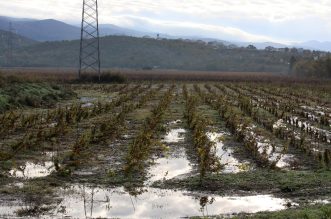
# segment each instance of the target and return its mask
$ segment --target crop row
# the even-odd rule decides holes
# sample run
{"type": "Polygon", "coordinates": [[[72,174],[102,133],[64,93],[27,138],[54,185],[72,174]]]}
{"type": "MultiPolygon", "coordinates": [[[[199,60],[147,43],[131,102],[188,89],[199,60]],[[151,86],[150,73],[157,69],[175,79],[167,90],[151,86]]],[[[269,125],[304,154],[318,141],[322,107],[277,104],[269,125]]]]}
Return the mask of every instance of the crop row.
{"type": "Polygon", "coordinates": [[[94,105],[92,109],[88,107],[83,107],[83,104],[75,104],[71,106],[63,107],[59,107],[56,109],[49,110],[44,113],[34,113],[28,114],[18,113],[13,111],[3,115],[0,118],[2,125],[0,128],[0,135],[4,136],[19,130],[23,131],[24,130],[37,127],[43,125],[50,125],[48,124],[59,126],[64,123],[69,124],[73,124],[80,121],[94,116],[98,114],[108,112],[122,103],[127,101],[135,97],[137,92],[139,93],[147,89],[139,86],[135,86],[125,94],[119,96],[115,101],[103,103],[99,102],[94,105]]]}
{"type": "Polygon", "coordinates": [[[213,89],[208,93],[202,92],[199,87],[195,87],[196,91],[203,100],[214,109],[218,111],[220,115],[226,122],[226,126],[231,132],[235,137],[238,142],[243,142],[245,146],[260,166],[269,166],[273,168],[275,167],[284,154],[286,154],[288,150],[288,145],[281,145],[276,142],[270,133],[264,129],[257,127],[250,116],[245,115],[245,113],[238,107],[233,104],[226,99],[229,98],[225,95],[219,95],[213,89]]]}
{"type": "Polygon", "coordinates": [[[265,93],[257,88],[253,88],[249,89],[246,87],[236,85],[238,86],[231,86],[231,89],[233,89],[240,93],[244,93],[252,97],[255,101],[269,105],[279,110],[290,113],[294,113],[299,116],[316,123],[322,126],[329,127],[331,124],[331,119],[327,108],[316,106],[317,107],[309,106],[303,106],[299,103],[295,103],[296,99],[287,99],[282,97],[278,97],[267,93],[265,93]]]}
{"type": "Polygon", "coordinates": [[[202,181],[205,176],[207,172],[218,172],[223,168],[216,154],[216,146],[214,142],[210,141],[207,135],[208,127],[211,123],[211,122],[198,112],[197,108],[198,104],[198,97],[188,94],[187,88],[184,84],[183,89],[183,94],[185,102],[185,118],[187,119],[188,123],[193,135],[193,140],[195,149],[199,162],[199,166],[200,180],[202,181]]]}
{"type": "Polygon", "coordinates": [[[295,100],[302,103],[309,104],[313,103],[315,104],[322,105],[326,105],[331,103],[330,100],[324,100],[322,99],[323,93],[329,92],[325,89],[319,89],[317,93],[315,90],[312,94],[308,94],[314,90],[307,90],[307,88],[303,89],[304,88],[300,88],[300,90],[297,90],[295,86],[287,87],[280,87],[274,88],[276,87],[271,87],[259,86],[258,88],[262,91],[271,95],[276,95],[280,97],[287,99],[295,100]]]}
{"type": "MultiPolygon", "coordinates": [[[[71,147],[71,152],[69,156],[68,162],[65,163],[69,165],[65,165],[60,167],[58,163],[56,165],[56,169],[61,173],[65,172],[65,173],[69,170],[68,167],[76,167],[80,165],[84,157],[84,155],[87,150],[92,144],[97,145],[111,141],[115,139],[121,135],[125,129],[125,119],[128,114],[133,111],[137,109],[142,107],[156,95],[163,87],[163,84],[156,89],[153,89],[143,95],[139,96],[139,99],[137,103],[128,103],[123,105],[116,115],[112,115],[100,122],[90,125],[88,129],[83,133],[71,147]]],[[[64,157],[62,163],[66,160],[64,157]]]]}
{"type": "Polygon", "coordinates": [[[128,90],[129,84],[125,84],[121,85],[120,84],[110,85],[102,84],[98,85],[94,84],[82,84],[80,85],[72,85],[71,89],[72,88],[74,90],[89,90],[101,92],[106,93],[111,93],[115,92],[124,91],[124,93],[127,88],[128,90]]]}
{"type": "MultiPolygon", "coordinates": [[[[111,103],[102,104],[98,104],[93,108],[91,109],[79,107],[73,107],[67,110],[60,109],[54,113],[57,115],[57,122],[53,125],[47,128],[42,125],[37,126],[33,131],[26,132],[24,137],[14,142],[11,146],[12,152],[8,154],[5,158],[9,159],[17,154],[17,152],[23,149],[31,149],[36,146],[40,145],[41,143],[46,141],[51,142],[58,136],[62,136],[66,134],[70,130],[69,127],[80,122],[84,119],[91,118],[101,114],[107,113],[119,106],[130,100],[133,100],[136,96],[135,92],[130,93],[122,96],[115,101],[111,103]]],[[[138,90],[143,93],[151,87],[136,89],[134,91],[138,90]]]]}
{"type": "MultiPolygon", "coordinates": [[[[291,113],[291,107],[287,107],[279,108],[279,104],[275,106],[274,102],[265,101],[261,101],[260,98],[249,95],[241,90],[240,89],[232,88],[237,94],[237,99],[239,100],[239,104],[242,109],[256,120],[259,120],[260,125],[261,124],[270,131],[272,131],[275,129],[275,125],[278,120],[281,119],[290,125],[296,127],[302,133],[300,134],[310,135],[310,138],[315,141],[319,141],[327,143],[331,142],[331,135],[329,131],[318,128],[306,121],[300,119],[291,113]],[[263,110],[271,114],[270,116],[266,116],[264,120],[260,122],[261,118],[261,113],[257,114],[263,110]]],[[[225,90],[217,86],[223,91],[225,90]]]]}
{"type": "Polygon", "coordinates": [[[277,124],[278,120],[274,118],[272,114],[263,113],[263,109],[260,108],[254,105],[250,99],[239,94],[236,99],[236,103],[234,102],[232,97],[231,99],[232,101],[227,100],[224,104],[235,106],[239,107],[242,111],[256,122],[261,125],[272,133],[278,138],[282,139],[289,142],[284,144],[284,148],[290,146],[301,149],[309,155],[313,156],[318,162],[321,166],[330,166],[330,160],[331,156],[330,151],[327,147],[324,151],[316,151],[315,147],[312,147],[312,140],[307,137],[304,133],[299,134],[292,129],[287,127],[285,124],[277,124]]]}
{"type": "Polygon", "coordinates": [[[162,123],[163,117],[171,102],[173,98],[173,91],[175,88],[175,86],[171,86],[167,91],[161,98],[158,104],[152,109],[152,113],[144,122],[143,126],[139,132],[129,146],[127,154],[125,158],[126,162],[124,169],[125,175],[130,176],[135,173],[140,173],[146,168],[144,168],[154,149],[159,145],[162,145],[158,141],[156,137],[160,130],[162,130],[162,123]]]}

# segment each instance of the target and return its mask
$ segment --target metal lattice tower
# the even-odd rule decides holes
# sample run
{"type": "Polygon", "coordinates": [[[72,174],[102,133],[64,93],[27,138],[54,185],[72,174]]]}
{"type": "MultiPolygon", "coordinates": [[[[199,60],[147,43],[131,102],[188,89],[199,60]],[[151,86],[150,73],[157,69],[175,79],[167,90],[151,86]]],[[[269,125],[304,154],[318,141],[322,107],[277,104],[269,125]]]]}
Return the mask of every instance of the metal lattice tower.
{"type": "Polygon", "coordinates": [[[81,27],[80,55],[79,78],[84,73],[90,72],[93,73],[98,73],[100,81],[100,46],[99,33],[98,10],[98,0],[83,0],[82,22],[81,27]]]}
{"type": "Polygon", "coordinates": [[[7,45],[6,58],[6,62],[7,66],[11,66],[13,61],[13,46],[14,42],[13,44],[14,38],[14,30],[12,26],[12,24],[10,21],[9,25],[7,39],[7,45]]]}

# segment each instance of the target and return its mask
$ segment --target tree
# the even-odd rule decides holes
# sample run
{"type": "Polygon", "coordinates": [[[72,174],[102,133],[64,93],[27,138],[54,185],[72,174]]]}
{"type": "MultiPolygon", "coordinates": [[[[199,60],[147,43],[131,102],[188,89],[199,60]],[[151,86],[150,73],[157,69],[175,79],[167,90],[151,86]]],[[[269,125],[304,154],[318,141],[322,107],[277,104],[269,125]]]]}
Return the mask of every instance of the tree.
{"type": "Polygon", "coordinates": [[[289,73],[292,73],[294,67],[297,61],[297,59],[293,56],[291,56],[289,64],[289,73]]]}
{"type": "Polygon", "coordinates": [[[326,61],[326,77],[330,77],[331,79],[331,59],[329,56],[326,61]]]}
{"type": "Polygon", "coordinates": [[[257,50],[257,48],[253,45],[249,45],[248,44],[247,49],[253,50],[257,50]]]}

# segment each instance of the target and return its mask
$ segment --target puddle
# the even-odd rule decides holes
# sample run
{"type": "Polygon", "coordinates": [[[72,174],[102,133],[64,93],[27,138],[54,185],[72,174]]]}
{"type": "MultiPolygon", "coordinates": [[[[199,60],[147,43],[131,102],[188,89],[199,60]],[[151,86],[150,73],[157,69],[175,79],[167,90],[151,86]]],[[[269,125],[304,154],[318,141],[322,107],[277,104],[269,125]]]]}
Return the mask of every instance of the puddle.
{"type": "Polygon", "coordinates": [[[97,98],[87,97],[81,97],[80,100],[80,102],[85,103],[93,102],[93,101],[97,100],[97,98]]]}
{"type": "Polygon", "coordinates": [[[281,168],[287,168],[293,166],[291,165],[298,162],[294,155],[290,154],[283,154],[282,152],[282,148],[274,146],[271,145],[270,142],[263,143],[259,142],[257,143],[258,147],[258,152],[262,155],[267,157],[270,163],[271,162],[277,162],[276,165],[276,167],[281,168]]]}
{"type": "Polygon", "coordinates": [[[275,211],[284,209],[289,200],[277,198],[269,195],[264,195],[240,197],[230,197],[212,196],[208,197],[206,194],[190,193],[168,190],[163,190],[151,188],[147,188],[144,193],[137,196],[132,196],[122,188],[109,189],[93,188],[89,188],[81,186],[72,186],[70,189],[59,191],[59,196],[63,199],[54,212],[53,215],[64,217],[83,218],[88,217],[99,218],[179,218],[183,217],[228,214],[239,213],[243,212],[248,213],[255,213],[261,211],[275,211]]]}
{"type": "Polygon", "coordinates": [[[81,107],[84,108],[89,108],[94,106],[94,104],[92,103],[84,103],[86,104],[82,104],[81,107]]]}
{"type": "Polygon", "coordinates": [[[191,172],[192,168],[190,165],[190,163],[186,158],[184,149],[178,151],[178,155],[175,156],[177,157],[169,157],[159,158],[155,160],[155,164],[153,164],[149,170],[149,174],[151,177],[148,181],[152,182],[165,179],[166,180],[186,174],[191,172]]]}
{"type": "Polygon", "coordinates": [[[80,100],[81,104],[82,103],[81,107],[84,108],[89,108],[94,106],[95,105],[91,102],[93,102],[97,100],[97,98],[87,97],[81,97],[80,100]]]}
{"type": "Polygon", "coordinates": [[[319,116],[324,116],[328,114],[329,111],[330,113],[330,108],[318,106],[314,107],[308,106],[301,106],[301,108],[309,111],[318,115],[319,116]]]}
{"type": "MultiPolygon", "coordinates": [[[[170,152],[168,156],[159,157],[154,160],[154,164],[150,167],[149,172],[150,178],[148,183],[156,181],[165,179],[166,180],[191,172],[192,169],[189,162],[186,157],[185,150],[183,147],[174,148],[170,144],[170,150],[175,151],[176,156],[170,152]]],[[[184,129],[172,129],[164,136],[163,142],[168,143],[168,144],[182,142],[185,140],[185,136],[186,130],[184,129]]]]}
{"type": "Polygon", "coordinates": [[[123,136],[124,139],[129,139],[130,137],[130,135],[126,134],[124,135],[123,136]]]}
{"type": "Polygon", "coordinates": [[[273,124],[273,129],[277,129],[286,127],[286,124],[285,124],[283,119],[279,119],[278,121],[273,124]]]}
{"type": "Polygon", "coordinates": [[[47,127],[51,128],[55,128],[58,124],[57,122],[54,122],[47,125],[49,126],[47,127]]]}
{"type": "Polygon", "coordinates": [[[330,200],[316,200],[311,203],[318,204],[330,204],[330,200]]]}
{"type": "Polygon", "coordinates": [[[185,136],[186,130],[184,129],[180,128],[178,129],[171,129],[165,136],[163,142],[170,143],[174,143],[183,142],[185,140],[185,136]]]}
{"type": "Polygon", "coordinates": [[[323,129],[318,128],[312,125],[308,122],[306,121],[302,121],[297,117],[293,116],[295,117],[289,117],[287,121],[286,122],[291,125],[294,126],[296,126],[300,128],[305,131],[309,130],[314,131],[312,132],[318,136],[318,138],[323,138],[323,135],[325,138],[327,143],[331,143],[331,131],[330,131],[323,129]]]}
{"type": "Polygon", "coordinates": [[[293,166],[290,164],[294,163],[298,163],[298,162],[294,155],[289,154],[285,154],[275,153],[270,157],[270,161],[274,161],[278,160],[276,167],[281,168],[287,168],[293,166]]]}
{"type": "Polygon", "coordinates": [[[182,123],[182,121],[180,120],[174,120],[176,121],[172,121],[167,124],[169,125],[174,125],[182,123]]]}
{"type": "Polygon", "coordinates": [[[0,218],[14,218],[15,212],[21,209],[22,204],[20,203],[15,203],[7,202],[2,200],[0,207],[0,218]]]}
{"type": "Polygon", "coordinates": [[[46,151],[42,154],[45,156],[51,159],[52,159],[57,156],[57,152],[55,151],[46,151]]]}
{"type": "Polygon", "coordinates": [[[247,171],[250,169],[250,163],[248,162],[241,162],[232,155],[234,151],[230,148],[225,148],[222,138],[224,138],[224,136],[228,135],[228,133],[224,133],[208,132],[207,135],[210,141],[214,142],[216,145],[216,155],[220,158],[220,162],[224,165],[224,169],[221,171],[224,173],[236,173],[240,172],[247,171]]]}
{"type": "Polygon", "coordinates": [[[41,164],[40,163],[36,164],[31,162],[27,162],[26,164],[19,167],[11,170],[9,173],[12,177],[23,178],[31,179],[32,178],[36,178],[45,177],[49,175],[55,170],[54,163],[52,162],[45,162],[41,164]]]}

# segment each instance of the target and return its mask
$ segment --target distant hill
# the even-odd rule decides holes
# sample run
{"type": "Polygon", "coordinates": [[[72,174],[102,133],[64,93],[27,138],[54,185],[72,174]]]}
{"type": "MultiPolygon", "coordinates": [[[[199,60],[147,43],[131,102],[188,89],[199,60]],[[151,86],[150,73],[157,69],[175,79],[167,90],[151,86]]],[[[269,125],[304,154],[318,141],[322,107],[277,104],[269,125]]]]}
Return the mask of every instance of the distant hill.
{"type": "Polygon", "coordinates": [[[37,43],[36,41],[32,40],[14,33],[10,33],[7,31],[0,30],[0,50],[6,50],[8,47],[8,40],[10,36],[12,38],[13,46],[14,49],[18,49],[22,47],[29,46],[37,43]]]}
{"type": "MultiPolygon", "coordinates": [[[[154,68],[165,69],[197,70],[218,71],[271,72],[288,72],[289,66],[289,61],[292,55],[312,59],[313,54],[300,53],[296,50],[290,50],[286,52],[269,52],[264,50],[260,50],[243,48],[236,48],[228,47],[222,44],[206,43],[199,41],[158,39],[148,38],[139,38],[123,36],[109,36],[101,38],[101,46],[102,68],[109,68],[114,67],[140,69],[150,69],[154,68]]],[[[14,65],[18,67],[78,67],[79,44],[79,40],[74,41],[48,42],[39,43],[15,50],[14,56],[15,60],[14,65]]],[[[1,58],[1,50],[0,52],[0,66],[5,64],[1,58]]]]}
{"type": "Polygon", "coordinates": [[[123,36],[127,36],[142,37],[146,35],[147,35],[147,33],[138,31],[125,28],[120,27],[115,25],[109,24],[101,24],[99,25],[100,31],[100,35],[103,36],[114,35],[123,36]]]}
{"type": "Polygon", "coordinates": [[[236,45],[246,47],[250,45],[254,45],[257,49],[265,49],[266,47],[283,48],[287,47],[291,47],[291,46],[283,44],[271,42],[263,42],[259,43],[255,42],[235,42],[236,45]]]}
{"type": "MultiPolygon", "coordinates": [[[[57,20],[51,19],[42,20],[24,19],[5,17],[0,17],[0,30],[8,31],[10,21],[12,24],[12,26],[17,34],[30,38],[37,41],[51,41],[74,40],[80,38],[80,27],[67,24],[63,22],[57,20]]],[[[107,24],[100,24],[100,36],[112,35],[116,35],[137,36],[137,37],[146,35],[146,33],[119,27],[115,25],[107,24]]]]}
{"type": "Polygon", "coordinates": [[[4,17],[0,17],[0,29],[4,30],[8,30],[9,22],[11,22],[14,29],[17,34],[21,35],[34,40],[39,41],[50,41],[71,40],[78,39],[80,35],[80,29],[74,26],[66,24],[66,23],[51,19],[43,20],[16,19],[4,17]]]}
{"type": "Polygon", "coordinates": [[[314,50],[329,51],[331,51],[331,42],[326,41],[328,42],[312,41],[307,41],[309,42],[297,43],[298,44],[293,44],[293,46],[299,47],[306,48],[314,50]]]}
{"type": "MultiPolygon", "coordinates": [[[[11,22],[13,27],[18,34],[37,41],[52,41],[75,40],[80,38],[80,26],[71,25],[54,19],[39,20],[22,18],[16,18],[0,16],[0,30],[8,31],[9,22],[11,22]]],[[[195,41],[214,42],[218,42],[226,45],[230,45],[240,47],[246,47],[249,45],[253,45],[259,49],[264,49],[267,47],[282,48],[286,47],[293,48],[291,47],[325,51],[331,51],[331,42],[324,42],[312,41],[287,45],[275,42],[236,42],[224,41],[220,39],[215,39],[206,37],[190,36],[176,36],[165,33],[145,32],[121,27],[111,24],[100,24],[100,36],[107,36],[111,35],[122,36],[143,37],[148,36],[154,38],[156,38],[158,34],[160,38],[169,39],[186,39],[195,41]]]]}

